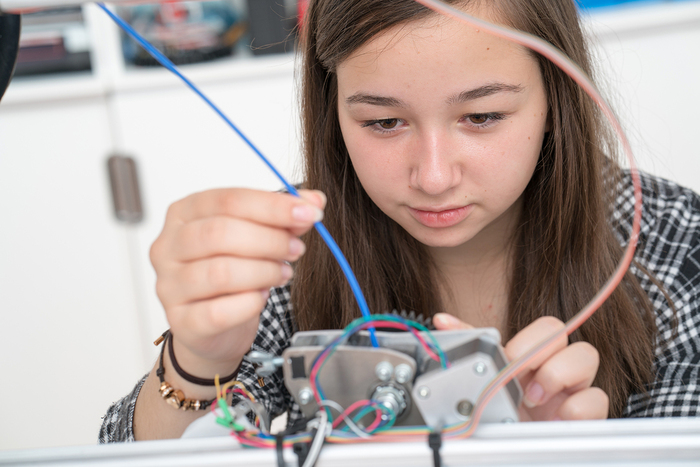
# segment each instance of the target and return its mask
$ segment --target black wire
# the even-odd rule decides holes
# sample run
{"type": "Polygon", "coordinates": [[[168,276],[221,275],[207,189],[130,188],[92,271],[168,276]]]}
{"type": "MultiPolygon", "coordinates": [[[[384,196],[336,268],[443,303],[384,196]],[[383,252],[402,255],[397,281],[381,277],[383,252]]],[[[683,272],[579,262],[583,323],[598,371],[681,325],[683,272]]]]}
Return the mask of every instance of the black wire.
{"type": "Polygon", "coordinates": [[[9,14],[0,12],[0,100],[5,92],[13,75],[19,48],[19,42],[21,26],[21,19],[20,15],[14,14],[9,14]]]}
{"type": "Polygon", "coordinates": [[[278,434],[275,436],[276,440],[276,447],[277,467],[286,467],[283,454],[283,450],[284,434],[278,434]]]}
{"type": "MultiPolygon", "coordinates": [[[[309,453],[310,446],[311,442],[306,443],[302,442],[298,442],[293,444],[293,452],[297,455],[298,459],[298,466],[303,466],[309,453]]],[[[312,441],[315,434],[315,430],[312,434],[312,441]]]]}
{"type": "MultiPolygon", "coordinates": [[[[275,436],[276,440],[276,447],[277,463],[278,467],[285,467],[283,453],[284,445],[283,447],[284,438],[289,435],[297,433],[306,428],[308,421],[307,419],[302,419],[296,421],[292,426],[288,427],[283,431],[279,433],[275,436]]],[[[299,466],[303,465],[303,461],[299,461],[299,466]]],[[[298,454],[296,450],[300,448],[295,447],[294,452],[298,454]]],[[[306,456],[304,454],[304,461],[306,456]]],[[[308,453],[308,446],[307,451],[308,453]]]]}
{"type": "Polygon", "coordinates": [[[428,440],[428,444],[433,452],[433,459],[434,467],[441,467],[441,459],[440,450],[442,443],[442,439],[441,432],[437,431],[429,433],[428,440]]]}

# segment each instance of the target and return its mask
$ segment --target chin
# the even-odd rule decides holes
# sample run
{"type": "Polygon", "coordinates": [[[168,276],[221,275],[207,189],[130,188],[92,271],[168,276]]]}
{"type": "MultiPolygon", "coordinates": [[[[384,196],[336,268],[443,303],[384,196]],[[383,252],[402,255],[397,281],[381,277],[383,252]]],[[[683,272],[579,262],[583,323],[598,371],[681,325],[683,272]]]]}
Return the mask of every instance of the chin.
{"type": "Polygon", "coordinates": [[[414,238],[427,247],[438,248],[451,248],[460,246],[467,242],[470,238],[465,238],[464,234],[459,235],[455,235],[455,233],[441,232],[431,232],[427,233],[421,232],[414,232],[408,231],[414,238]]]}

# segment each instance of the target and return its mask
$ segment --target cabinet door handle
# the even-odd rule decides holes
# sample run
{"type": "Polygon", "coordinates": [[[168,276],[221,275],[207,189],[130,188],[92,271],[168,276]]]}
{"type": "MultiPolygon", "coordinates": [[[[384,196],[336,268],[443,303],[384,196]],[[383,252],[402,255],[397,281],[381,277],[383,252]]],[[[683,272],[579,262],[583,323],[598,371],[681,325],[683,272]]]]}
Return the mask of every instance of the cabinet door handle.
{"type": "Polygon", "coordinates": [[[115,215],[120,221],[132,224],[139,223],[143,218],[143,211],[139,186],[136,164],[133,158],[119,155],[112,155],[107,161],[113,200],[114,209],[115,215]]]}

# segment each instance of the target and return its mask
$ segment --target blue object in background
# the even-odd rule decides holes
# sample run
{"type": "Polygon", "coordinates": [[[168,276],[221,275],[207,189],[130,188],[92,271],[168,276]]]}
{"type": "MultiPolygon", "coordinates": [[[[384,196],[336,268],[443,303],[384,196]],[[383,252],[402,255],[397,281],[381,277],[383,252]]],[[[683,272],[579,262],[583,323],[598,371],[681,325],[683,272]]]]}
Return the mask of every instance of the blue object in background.
{"type": "Polygon", "coordinates": [[[586,9],[601,7],[633,3],[666,3],[674,1],[683,1],[681,0],[655,0],[657,1],[649,0],[575,0],[581,8],[586,9]]]}
{"type": "Polygon", "coordinates": [[[585,9],[615,5],[626,3],[634,2],[640,0],[576,0],[580,7],[585,9]]]}

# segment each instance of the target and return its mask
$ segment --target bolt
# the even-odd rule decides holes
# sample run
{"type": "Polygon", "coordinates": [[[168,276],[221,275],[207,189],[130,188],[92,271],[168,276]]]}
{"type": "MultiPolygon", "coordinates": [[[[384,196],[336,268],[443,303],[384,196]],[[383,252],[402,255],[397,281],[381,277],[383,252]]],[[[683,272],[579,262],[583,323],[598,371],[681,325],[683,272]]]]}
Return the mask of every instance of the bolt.
{"type": "Polygon", "coordinates": [[[385,382],[390,380],[394,371],[393,365],[387,361],[380,361],[375,368],[375,374],[380,380],[385,382]]]}
{"type": "Polygon", "coordinates": [[[299,391],[298,398],[300,405],[306,405],[312,401],[313,399],[313,393],[310,388],[306,387],[299,391]]]}
{"type": "Polygon", "coordinates": [[[470,416],[473,410],[473,405],[471,401],[465,399],[458,402],[457,407],[457,409],[458,413],[466,417],[470,416]]]}
{"type": "Polygon", "coordinates": [[[475,373],[480,376],[482,376],[486,373],[487,367],[485,363],[481,362],[476,362],[473,368],[475,373]]]}
{"type": "Polygon", "coordinates": [[[401,384],[404,384],[408,382],[412,379],[413,373],[411,367],[407,364],[400,364],[396,366],[394,374],[397,382],[401,384]]]}
{"type": "Polygon", "coordinates": [[[426,386],[422,386],[417,390],[418,396],[422,399],[427,399],[430,395],[430,391],[428,387],[426,386]]]}
{"type": "Polygon", "coordinates": [[[376,401],[388,409],[397,417],[406,409],[405,393],[393,386],[387,385],[389,386],[378,386],[369,399],[376,401]]]}

